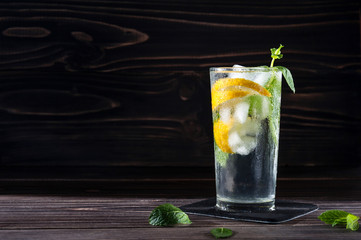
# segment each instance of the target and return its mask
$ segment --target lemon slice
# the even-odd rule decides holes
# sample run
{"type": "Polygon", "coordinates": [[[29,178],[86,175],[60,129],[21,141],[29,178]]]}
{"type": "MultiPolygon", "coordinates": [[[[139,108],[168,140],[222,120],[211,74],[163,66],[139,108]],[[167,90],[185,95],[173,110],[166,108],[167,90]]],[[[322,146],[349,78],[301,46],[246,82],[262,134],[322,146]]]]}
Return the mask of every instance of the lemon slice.
{"type": "Polygon", "coordinates": [[[212,99],[212,111],[216,108],[221,104],[227,101],[235,98],[239,98],[251,95],[261,95],[269,97],[271,96],[270,92],[259,84],[249,80],[241,78],[222,78],[217,81],[212,87],[211,91],[212,99]]]}
{"type": "Polygon", "coordinates": [[[214,139],[217,145],[223,152],[228,153],[233,153],[233,152],[229,146],[228,143],[228,136],[230,128],[232,124],[227,124],[221,120],[218,120],[218,121],[214,123],[214,139]]]}

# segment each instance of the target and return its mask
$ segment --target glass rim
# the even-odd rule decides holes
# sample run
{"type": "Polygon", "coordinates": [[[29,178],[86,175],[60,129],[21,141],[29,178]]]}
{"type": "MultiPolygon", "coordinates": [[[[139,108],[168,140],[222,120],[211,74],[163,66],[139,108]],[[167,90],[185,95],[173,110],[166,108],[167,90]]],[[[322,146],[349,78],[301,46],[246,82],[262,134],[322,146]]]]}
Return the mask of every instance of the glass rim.
{"type": "Polygon", "coordinates": [[[264,72],[277,71],[281,71],[277,68],[275,67],[210,67],[210,72],[248,72],[264,72]]]}

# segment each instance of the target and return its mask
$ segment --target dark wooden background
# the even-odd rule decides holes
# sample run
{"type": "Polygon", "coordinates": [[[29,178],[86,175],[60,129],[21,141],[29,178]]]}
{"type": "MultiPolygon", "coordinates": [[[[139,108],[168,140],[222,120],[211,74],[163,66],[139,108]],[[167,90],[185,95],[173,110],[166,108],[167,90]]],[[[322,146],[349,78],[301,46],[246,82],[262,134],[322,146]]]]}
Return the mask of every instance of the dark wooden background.
{"type": "Polygon", "coordinates": [[[214,66],[230,66],[236,63],[248,66],[268,65],[270,61],[269,48],[284,44],[284,58],[275,63],[288,67],[294,75],[296,94],[292,94],[285,84],[283,88],[279,164],[283,166],[359,166],[361,157],[361,112],[360,3],[356,1],[335,0],[321,1],[279,1],[210,0],[106,1],[97,0],[31,1],[0,1],[0,169],[6,169],[7,177],[15,176],[17,169],[40,169],[44,167],[52,169],[96,168],[133,167],[182,167],[187,170],[213,166],[213,146],[208,68],[214,66]]]}

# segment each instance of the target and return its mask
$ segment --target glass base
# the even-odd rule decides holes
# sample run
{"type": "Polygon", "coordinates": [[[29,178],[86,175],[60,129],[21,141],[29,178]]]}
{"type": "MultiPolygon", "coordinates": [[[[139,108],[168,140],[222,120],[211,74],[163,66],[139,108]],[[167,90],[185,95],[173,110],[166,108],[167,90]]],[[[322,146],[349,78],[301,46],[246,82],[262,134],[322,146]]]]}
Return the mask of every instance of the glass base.
{"type": "Polygon", "coordinates": [[[216,209],[221,211],[232,212],[244,212],[253,213],[260,212],[258,213],[266,212],[270,212],[275,210],[275,201],[259,203],[240,203],[228,202],[220,200],[217,199],[216,205],[216,209]]]}
{"type": "Polygon", "coordinates": [[[304,216],[313,212],[317,211],[318,206],[313,204],[307,203],[303,203],[291,201],[276,199],[275,202],[275,209],[274,211],[258,213],[240,212],[230,212],[218,210],[215,206],[216,204],[216,197],[211,198],[191,203],[180,207],[182,210],[188,214],[194,214],[202,216],[215,217],[223,219],[231,219],[239,221],[243,221],[263,223],[268,223],[277,224],[287,222],[294,219],[304,216]]]}

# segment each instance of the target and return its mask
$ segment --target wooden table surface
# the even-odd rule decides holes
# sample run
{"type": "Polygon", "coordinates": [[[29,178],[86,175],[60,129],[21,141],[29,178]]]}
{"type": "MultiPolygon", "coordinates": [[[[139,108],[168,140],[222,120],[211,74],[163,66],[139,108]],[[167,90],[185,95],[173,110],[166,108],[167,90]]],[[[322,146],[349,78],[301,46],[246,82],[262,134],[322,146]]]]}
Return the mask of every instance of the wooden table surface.
{"type": "Polygon", "coordinates": [[[277,192],[277,198],[308,203],[313,203],[319,205],[319,210],[310,214],[282,224],[264,224],[229,220],[193,215],[189,215],[192,221],[192,225],[171,227],[155,227],[148,224],[148,217],[153,208],[164,203],[170,203],[176,206],[181,206],[214,196],[214,179],[207,169],[192,169],[198,171],[198,176],[191,172],[187,172],[183,169],[174,170],[161,174],[160,170],[156,175],[153,170],[135,169],[127,169],[117,173],[109,174],[107,179],[98,177],[86,178],[86,173],[77,178],[69,179],[53,177],[47,178],[45,172],[40,178],[31,178],[30,175],[23,178],[6,178],[6,173],[0,182],[0,240],[25,239],[47,240],[52,239],[66,240],[71,239],[95,239],[99,240],[118,239],[213,239],[210,233],[211,228],[224,227],[232,229],[235,234],[229,239],[361,239],[361,231],[352,232],[342,228],[327,226],[316,217],[322,212],[331,209],[343,209],[361,217],[361,177],[354,174],[359,172],[360,168],[340,172],[337,168],[329,171],[318,169],[307,173],[289,169],[279,173],[277,192]]]}

